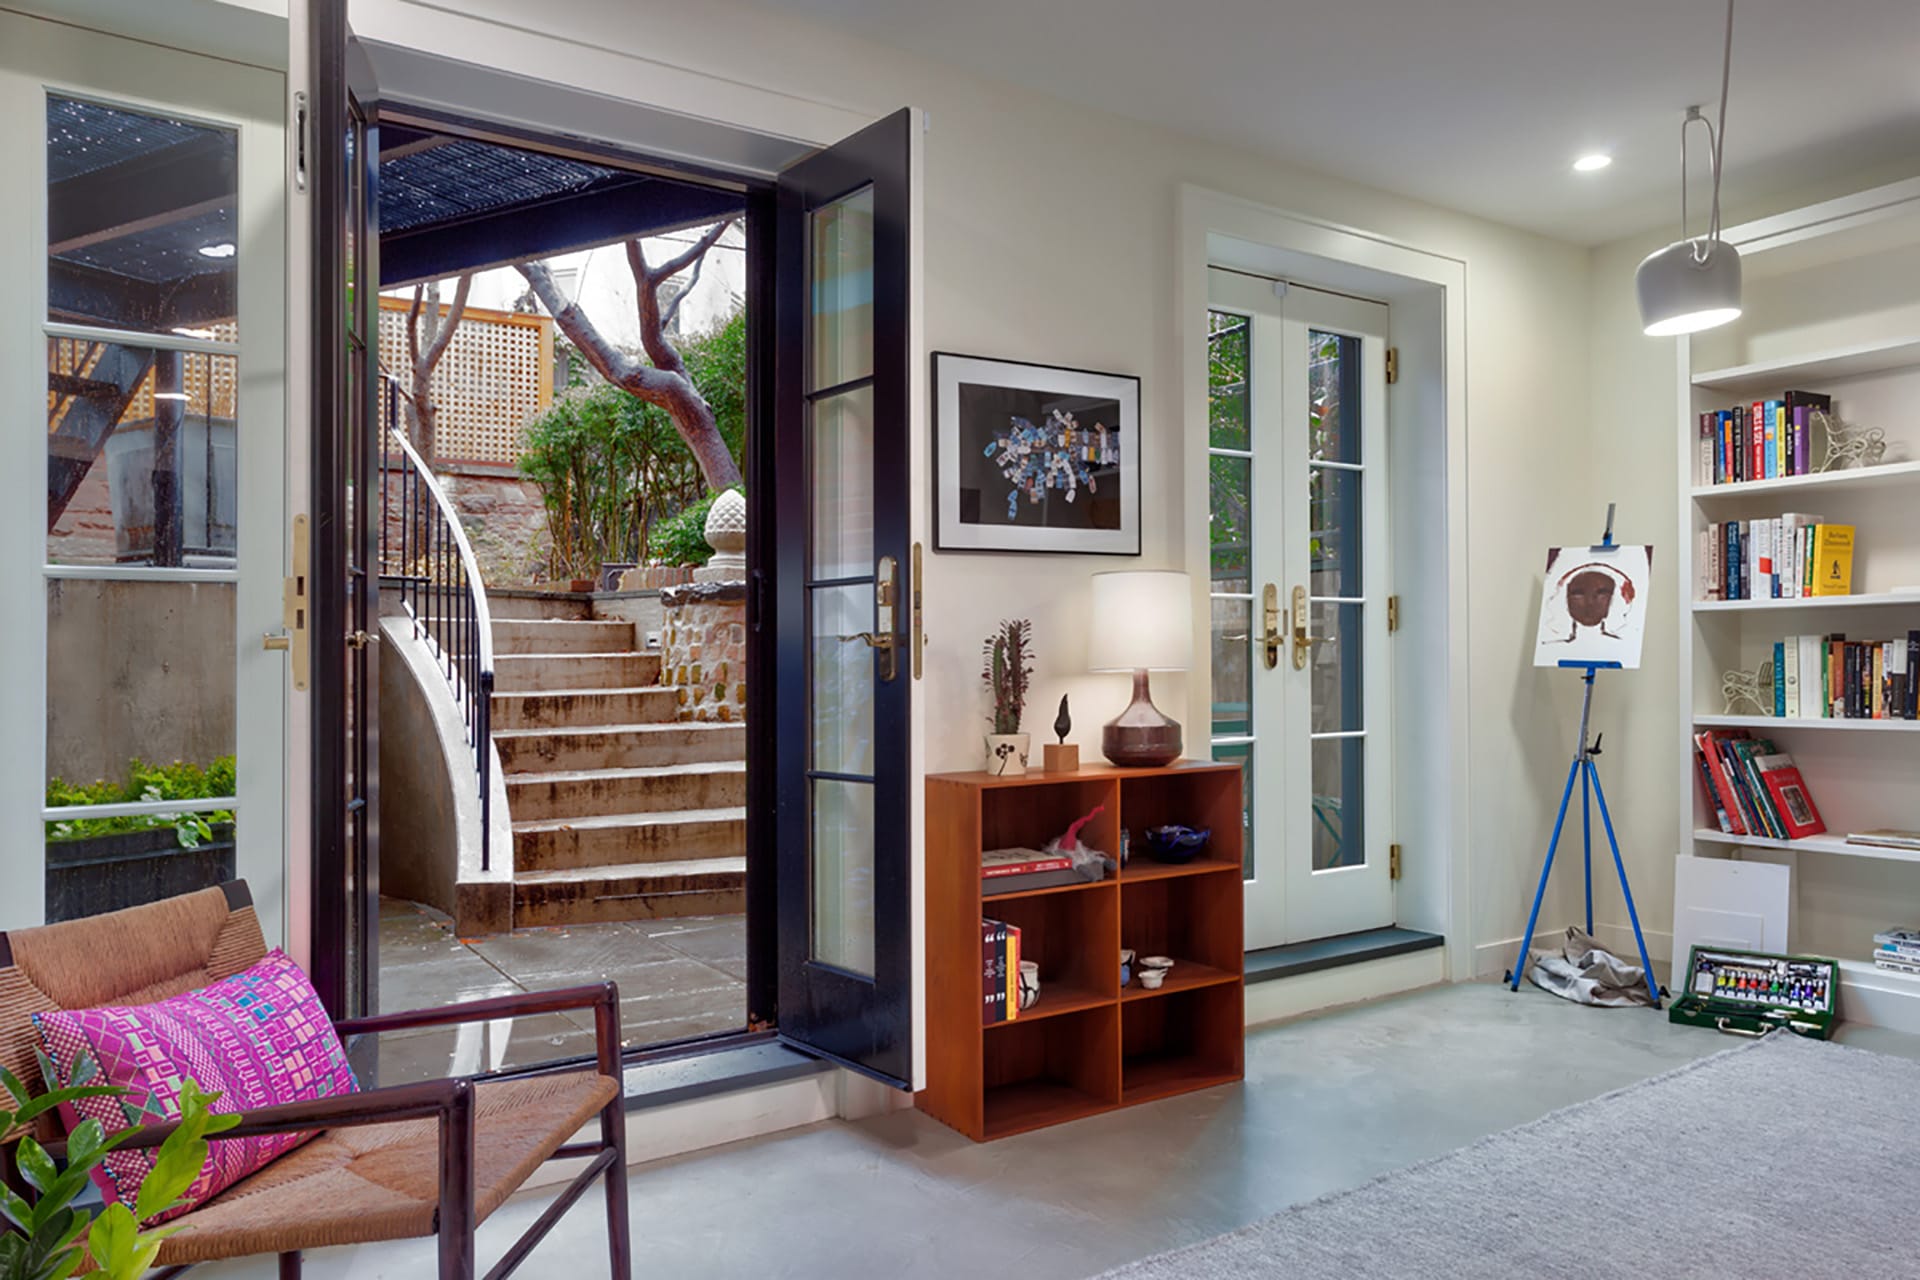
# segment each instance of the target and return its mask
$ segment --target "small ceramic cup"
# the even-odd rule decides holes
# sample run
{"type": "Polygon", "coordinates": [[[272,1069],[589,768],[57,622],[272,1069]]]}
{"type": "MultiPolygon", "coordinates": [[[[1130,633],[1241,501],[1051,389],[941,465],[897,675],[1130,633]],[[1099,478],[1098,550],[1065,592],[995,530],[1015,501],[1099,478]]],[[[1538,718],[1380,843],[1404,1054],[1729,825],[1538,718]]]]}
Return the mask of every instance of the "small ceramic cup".
{"type": "Polygon", "coordinates": [[[1175,962],[1172,958],[1160,955],[1141,957],[1138,963],[1143,973],[1147,971],[1164,971],[1169,970],[1173,967],[1175,962]]]}
{"type": "Polygon", "coordinates": [[[1019,993],[1019,1008],[1023,1010],[1032,1008],[1038,1001],[1040,994],[1040,984],[1037,961],[1022,961],[1019,965],[1018,989],[1019,993]]]}
{"type": "Polygon", "coordinates": [[[1140,975],[1141,986],[1146,989],[1158,989],[1163,983],[1167,974],[1168,970],[1163,968],[1142,968],[1140,975]]]}

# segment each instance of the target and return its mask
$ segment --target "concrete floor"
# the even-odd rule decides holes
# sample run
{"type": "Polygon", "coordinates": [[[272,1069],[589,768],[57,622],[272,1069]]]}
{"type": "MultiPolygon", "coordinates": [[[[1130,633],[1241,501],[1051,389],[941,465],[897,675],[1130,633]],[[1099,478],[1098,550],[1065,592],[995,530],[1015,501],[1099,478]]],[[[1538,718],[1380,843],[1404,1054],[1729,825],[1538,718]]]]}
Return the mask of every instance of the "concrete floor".
{"type": "MultiPolygon", "coordinates": [[[[381,901],[378,1007],[385,1012],[430,1007],[483,997],[613,978],[622,990],[622,1037],[629,1046],[642,1046],[743,1029],[746,1020],[744,916],[696,917],[519,930],[511,934],[469,939],[456,938],[445,915],[414,903],[390,898],[381,901]]],[[[379,1038],[376,1059],[357,1049],[354,1064],[364,1080],[387,1084],[515,1066],[594,1052],[591,1011],[541,1016],[509,1023],[423,1029],[379,1038]]]]}
{"type": "MultiPolygon", "coordinates": [[[[1281,1209],[1367,1180],[1730,1046],[1723,1036],[1669,1024],[1664,1013],[1577,1007],[1535,990],[1480,984],[1444,987],[1249,1032],[1246,1082],[979,1146],[914,1111],[852,1124],[830,1122],[634,1168],[631,1196],[639,1276],[922,1277],[1017,1275],[1024,1280],[1068,1280],[1237,1228],[1281,1209]]],[[[591,1195],[528,1260],[529,1276],[605,1276],[601,1214],[591,1195]]],[[[421,1241],[315,1254],[307,1271],[315,1279],[393,1280],[432,1274],[432,1243],[421,1241]]],[[[512,1201],[481,1229],[482,1267],[546,1205],[544,1193],[512,1201]]],[[[1839,1038],[1861,1047],[1920,1058],[1920,1037],[1846,1027],[1839,1038]]],[[[207,1268],[209,1278],[266,1277],[268,1267],[207,1268]]]]}

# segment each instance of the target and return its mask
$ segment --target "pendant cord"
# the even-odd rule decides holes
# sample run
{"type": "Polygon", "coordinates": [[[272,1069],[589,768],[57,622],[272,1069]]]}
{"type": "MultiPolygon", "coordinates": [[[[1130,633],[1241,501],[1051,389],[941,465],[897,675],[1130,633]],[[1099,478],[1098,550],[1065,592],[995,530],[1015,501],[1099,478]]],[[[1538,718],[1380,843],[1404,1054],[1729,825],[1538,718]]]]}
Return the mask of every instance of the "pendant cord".
{"type": "Polygon", "coordinates": [[[1704,265],[1718,241],[1722,223],[1720,200],[1725,121],[1729,94],[1734,0],[1728,0],[1723,49],[1722,86],[1717,122],[1704,117],[1697,106],[1688,108],[1681,130],[1681,198],[1682,212],[1681,241],[1691,243],[1690,254],[1696,264],[1704,265]],[[1687,126],[1699,121],[1708,131],[1710,168],[1712,184],[1708,232],[1703,238],[1692,238],[1689,234],[1689,218],[1687,172],[1687,126]]]}
{"type": "Polygon", "coordinates": [[[1712,142],[1713,182],[1709,237],[1713,240],[1718,241],[1721,228],[1720,194],[1727,105],[1729,93],[1734,0],[1727,0],[1727,9],[1723,50],[1723,68],[1722,89],[1717,127],[1712,142]]]}

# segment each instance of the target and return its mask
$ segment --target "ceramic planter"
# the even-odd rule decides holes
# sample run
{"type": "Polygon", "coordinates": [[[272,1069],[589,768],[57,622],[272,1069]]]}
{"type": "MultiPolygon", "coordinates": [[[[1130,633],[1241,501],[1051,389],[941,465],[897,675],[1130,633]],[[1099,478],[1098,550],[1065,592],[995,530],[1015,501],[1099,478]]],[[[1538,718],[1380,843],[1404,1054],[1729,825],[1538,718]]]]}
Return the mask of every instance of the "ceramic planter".
{"type": "Polygon", "coordinates": [[[995,776],[1022,776],[1028,771],[1029,735],[1025,733],[1011,734],[986,734],[986,772],[995,776]]]}

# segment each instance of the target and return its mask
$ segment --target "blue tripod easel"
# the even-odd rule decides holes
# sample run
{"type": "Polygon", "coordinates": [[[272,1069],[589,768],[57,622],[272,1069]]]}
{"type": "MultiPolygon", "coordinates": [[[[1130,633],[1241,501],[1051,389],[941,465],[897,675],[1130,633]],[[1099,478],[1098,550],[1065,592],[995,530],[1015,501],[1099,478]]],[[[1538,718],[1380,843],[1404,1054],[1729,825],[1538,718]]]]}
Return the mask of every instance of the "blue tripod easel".
{"type": "MultiPolygon", "coordinates": [[[[1584,693],[1578,745],[1565,785],[1536,894],[1514,967],[1505,975],[1511,990],[1517,991],[1525,969],[1540,910],[1576,781],[1580,782],[1582,798],[1583,860],[1586,932],[1593,934],[1592,843],[1591,805],[1596,799],[1629,915],[1653,1009],[1660,1010],[1662,992],[1656,982],[1595,761],[1601,750],[1599,736],[1588,738],[1595,679],[1598,669],[1621,669],[1618,661],[1561,661],[1559,667],[1584,670],[1584,693]]],[[[1609,503],[1605,535],[1593,551],[1611,549],[1614,545],[1612,530],[1614,506],[1609,503]]]]}

